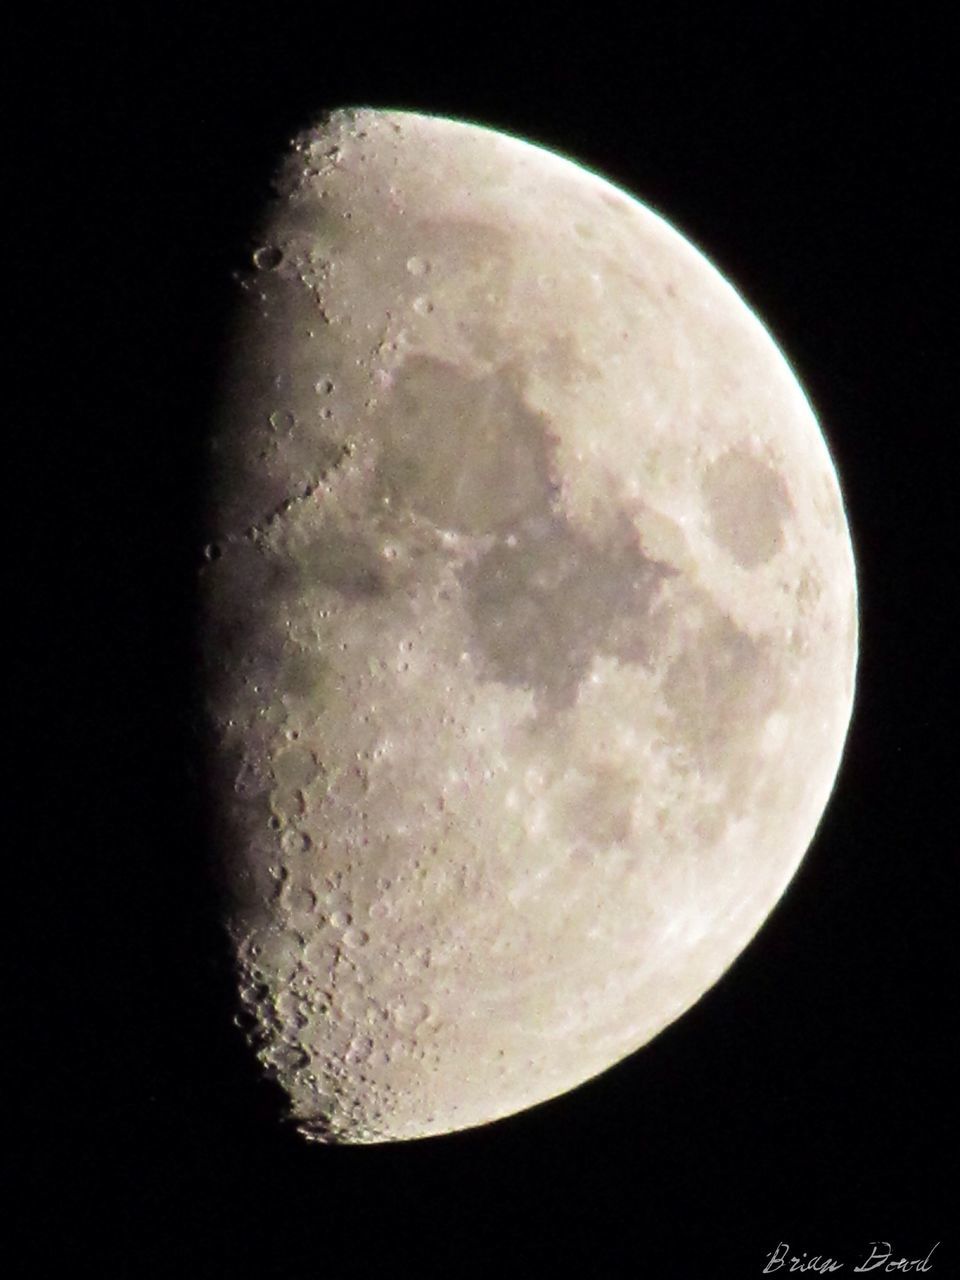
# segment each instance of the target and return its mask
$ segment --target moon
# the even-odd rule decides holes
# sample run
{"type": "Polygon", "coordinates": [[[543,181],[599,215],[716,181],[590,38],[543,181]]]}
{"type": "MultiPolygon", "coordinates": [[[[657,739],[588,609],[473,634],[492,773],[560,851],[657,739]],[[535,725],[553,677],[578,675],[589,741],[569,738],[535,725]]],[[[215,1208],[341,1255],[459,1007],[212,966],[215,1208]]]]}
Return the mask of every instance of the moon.
{"type": "Polygon", "coordinates": [[[414,1139],[485,1124],[566,1092],[632,1053],[690,1008],[732,964],[781,897],[813,837],[836,780],[853,703],[858,634],[855,562],[836,469],[811,407],[779,347],[743,299],[704,255],[651,209],[573,161],[480,125],[401,111],[339,110],[297,136],[281,161],[248,265],[239,274],[221,409],[211,430],[207,543],[200,576],[209,791],[244,1024],[262,1068],[283,1087],[299,1132],[320,1142],[369,1143],[414,1139]]]}

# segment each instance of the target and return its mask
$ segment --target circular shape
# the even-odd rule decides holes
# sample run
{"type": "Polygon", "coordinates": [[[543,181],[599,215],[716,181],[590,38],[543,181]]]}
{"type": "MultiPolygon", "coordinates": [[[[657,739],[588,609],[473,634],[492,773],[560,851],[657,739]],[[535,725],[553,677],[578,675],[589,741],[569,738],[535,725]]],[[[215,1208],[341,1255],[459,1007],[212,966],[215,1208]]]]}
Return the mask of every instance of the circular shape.
{"type": "Polygon", "coordinates": [[[282,252],[275,247],[265,246],[257,249],[253,255],[254,265],[260,270],[273,270],[277,268],[282,260],[282,252]]]}
{"type": "Polygon", "coordinates": [[[852,703],[857,637],[854,561],[834,467],[809,405],[776,345],[726,280],[666,222],[598,177],[549,152],[476,126],[399,112],[343,111],[294,140],[260,231],[276,258],[244,279],[228,396],[213,441],[213,487],[202,580],[213,793],[244,1003],[260,1060],[285,1089],[303,1132],[324,1141],[378,1142],[447,1132],[504,1116],[570,1089],[642,1045],[696,1001],[747,944],[780,896],[812,838],[835,779],[852,703]]]}

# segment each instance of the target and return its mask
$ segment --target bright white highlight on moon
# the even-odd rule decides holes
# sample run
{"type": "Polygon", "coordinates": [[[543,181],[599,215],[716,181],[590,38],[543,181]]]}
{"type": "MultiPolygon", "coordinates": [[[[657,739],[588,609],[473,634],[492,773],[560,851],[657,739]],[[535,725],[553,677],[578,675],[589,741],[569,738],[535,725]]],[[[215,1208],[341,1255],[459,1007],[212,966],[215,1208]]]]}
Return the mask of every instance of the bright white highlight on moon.
{"type": "Polygon", "coordinates": [[[210,554],[202,572],[211,794],[229,894],[228,919],[254,1051],[286,1092],[302,1133],[325,1142],[380,1142],[448,1132],[504,1117],[575,1087],[643,1045],[693,1004],[735,960],[779,899],[811,841],[834,784],[852,707],[857,641],[855,566],[835,469],[810,406],[778,347],[741,298],[699,251],[645,206],[565,158],[478,126],[405,112],[343,111],[297,137],[282,166],[241,291],[226,393],[211,444],[210,554]]]}

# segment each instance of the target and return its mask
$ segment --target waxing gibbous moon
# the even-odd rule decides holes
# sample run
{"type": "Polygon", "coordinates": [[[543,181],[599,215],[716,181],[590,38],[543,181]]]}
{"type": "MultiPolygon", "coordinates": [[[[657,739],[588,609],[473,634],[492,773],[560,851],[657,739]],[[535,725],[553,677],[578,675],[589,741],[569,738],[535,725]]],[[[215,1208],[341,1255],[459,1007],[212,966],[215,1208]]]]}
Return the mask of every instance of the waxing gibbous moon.
{"type": "Polygon", "coordinates": [[[339,111],[296,138],[281,165],[240,286],[222,407],[211,437],[209,537],[201,580],[210,795],[227,891],[226,910],[251,1044],[306,1137],[354,1144],[416,1138],[484,1124],[565,1092],[630,1054],[688,1009],[729,967],[778,901],[814,835],[835,780],[852,706],[857,644],[856,571],[836,472],[812,410],[780,350],[745,302],[703,255],[649,208],[568,159],[477,125],[400,111],[339,111]]]}

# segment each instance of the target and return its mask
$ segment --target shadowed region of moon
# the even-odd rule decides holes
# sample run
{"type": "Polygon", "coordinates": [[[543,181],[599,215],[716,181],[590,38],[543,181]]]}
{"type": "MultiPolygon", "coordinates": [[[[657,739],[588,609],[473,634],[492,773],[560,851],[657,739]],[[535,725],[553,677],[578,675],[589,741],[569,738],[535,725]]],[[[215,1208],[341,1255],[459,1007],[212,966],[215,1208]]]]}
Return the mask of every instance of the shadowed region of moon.
{"type": "Polygon", "coordinates": [[[437,526],[466,534],[492,533],[550,509],[549,446],[543,423],[524,404],[518,392],[516,375],[508,365],[483,376],[469,377],[454,365],[428,356],[413,356],[404,362],[384,403],[389,429],[385,433],[379,468],[386,500],[396,507],[407,506],[437,526]]]}
{"type": "Polygon", "coordinates": [[[299,567],[307,583],[328,585],[350,599],[360,599],[380,594],[385,588],[382,561],[362,539],[350,536],[329,527],[316,541],[303,552],[299,567]]]}
{"type": "Polygon", "coordinates": [[[784,479],[773,468],[744,449],[729,450],[708,468],[704,476],[703,489],[713,538],[745,568],[754,568],[768,560],[779,550],[783,539],[783,522],[791,507],[784,479]]]}
{"type": "Polygon", "coordinates": [[[561,516],[533,517],[484,553],[464,574],[473,639],[480,656],[480,671],[506,684],[533,689],[549,707],[573,704],[579,687],[595,656],[609,654],[627,661],[640,661],[650,655],[642,624],[660,577],[669,570],[646,558],[635,545],[597,547],[571,528],[561,516]]]}
{"type": "Polygon", "coordinates": [[[207,548],[200,567],[209,787],[244,1028],[265,1071],[282,1085],[299,1130],[317,1141],[367,1143],[416,1138],[486,1123],[567,1091],[637,1049],[698,1000],[746,946],[781,895],[813,837],[836,776],[852,705],[857,635],[855,570],[837,477],[816,420],[780,351],[741,298],[696,249],[646,207],[561,157],[482,127],[403,112],[340,111],[295,138],[281,165],[239,285],[223,403],[211,432],[207,548]]]}
{"type": "MultiPolygon", "coordinates": [[[[548,424],[524,404],[519,376],[508,365],[472,378],[448,363],[420,355],[404,363],[383,405],[390,424],[378,465],[385,501],[395,510],[410,509],[439,527],[470,535],[497,534],[496,541],[461,573],[472,630],[482,668],[491,679],[535,690],[548,706],[570,702],[594,655],[608,650],[627,660],[645,657],[641,619],[660,574],[668,571],[642,555],[636,533],[624,519],[620,546],[599,547],[570,525],[558,507],[558,485],[552,477],[548,424]]],[[[336,559],[336,541],[329,545],[329,555],[336,559]]]]}

